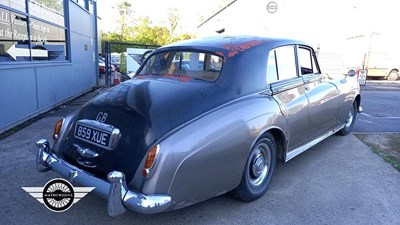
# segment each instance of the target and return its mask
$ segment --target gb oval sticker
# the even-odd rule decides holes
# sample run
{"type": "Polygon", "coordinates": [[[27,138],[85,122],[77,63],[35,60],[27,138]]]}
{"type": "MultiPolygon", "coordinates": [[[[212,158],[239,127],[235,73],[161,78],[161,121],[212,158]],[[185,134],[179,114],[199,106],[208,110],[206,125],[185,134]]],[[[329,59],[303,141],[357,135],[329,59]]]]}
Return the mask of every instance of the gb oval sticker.
{"type": "Polygon", "coordinates": [[[96,121],[103,123],[105,122],[108,116],[108,113],[100,112],[99,112],[96,118],[96,121]]]}

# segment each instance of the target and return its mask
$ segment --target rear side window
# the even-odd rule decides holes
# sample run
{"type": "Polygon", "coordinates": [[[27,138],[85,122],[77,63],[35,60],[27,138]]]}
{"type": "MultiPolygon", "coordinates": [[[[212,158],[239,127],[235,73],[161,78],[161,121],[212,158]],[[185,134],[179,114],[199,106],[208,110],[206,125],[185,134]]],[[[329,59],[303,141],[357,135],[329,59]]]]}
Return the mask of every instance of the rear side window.
{"type": "Polygon", "coordinates": [[[277,48],[275,51],[277,63],[278,79],[280,80],[284,80],[292,78],[297,77],[296,63],[295,56],[295,50],[294,46],[285,46],[283,47],[277,48]]]}
{"type": "Polygon", "coordinates": [[[270,83],[277,81],[285,80],[297,77],[296,61],[295,52],[295,46],[283,46],[270,51],[269,54],[267,66],[267,82],[270,83]]]}
{"type": "Polygon", "coordinates": [[[146,64],[138,74],[139,75],[171,76],[183,76],[190,77],[196,79],[208,81],[215,81],[219,77],[223,64],[223,58],[219,56],[207,53],[201,52],[182,52],[173,51],[169,52],[164,52],[154,55],[148,60],[146,64]]]}
{"type": "Polygon", "coordinates": [[[267,83],[272,83],[278,80],[278,76],[276,66],[275,51],[273,50],[271,51],[270,52],[268,57],[267,70],[267,83]]]}

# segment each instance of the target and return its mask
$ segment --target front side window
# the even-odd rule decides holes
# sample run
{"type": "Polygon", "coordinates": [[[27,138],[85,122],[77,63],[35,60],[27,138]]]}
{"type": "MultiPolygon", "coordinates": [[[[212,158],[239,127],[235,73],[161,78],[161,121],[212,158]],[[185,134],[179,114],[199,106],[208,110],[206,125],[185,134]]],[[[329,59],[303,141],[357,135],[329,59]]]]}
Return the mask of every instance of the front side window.
{"type": "Polygon", "coordinates": [[[169,52],[165,52],[159,53],[150,57],[138,75],[169,76],[184,76],[196,79],[208,81],[215,81],[219,76],[222,68],[223,62],[223,58],[219,56],[207,53],[201,52],[190,52],[173,51],[169,52]]]}
{"type": "Polygon", "coordinates": [[[308,48],[300,47],[298,50],[298,56],[301,74],[302,75],[318,73],[318,70],[316,66],[312,52],[312,50],[308,48]]]}

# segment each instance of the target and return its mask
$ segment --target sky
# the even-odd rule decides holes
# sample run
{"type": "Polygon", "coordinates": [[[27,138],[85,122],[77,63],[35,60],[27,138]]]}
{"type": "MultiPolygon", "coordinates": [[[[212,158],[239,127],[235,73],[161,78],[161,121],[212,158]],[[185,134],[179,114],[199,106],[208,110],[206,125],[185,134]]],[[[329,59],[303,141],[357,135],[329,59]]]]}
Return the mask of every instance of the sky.
{"type": "MultiPolygon", "coordinates": [[[[148,16],[153,23],[157,25],[163,25],[167,26],[168,16],[168,10],[174,8],[178,10],[178,12],[181,16],[180,27],[181,31],[192,31],[199,25],[201,16],[205,17],[210,16],[212,11],[216,11],[226,0],[184,0],[127,0],[131,3],[134,13],[134,17],[143,17],[148,16]]],[[[101,19],[99,23],[100,28],[105,31],[113,31],[114,24],[119,16],[118,12],[112,7],[117,8],[116,3],[122,0],[113,1],[107,0],[97,0],[98,15],[101,19]]]]}
{"type": "MultiPolygon", "coordinates": [[[[386,39],[390,40],[382,43],[387,48],[391,48],[391,45],[397,43],[396,36],[400,20],[398,11],[400,7],[400,1],[394,0],[365,1],[361,0],[274,0],[278,6],[277,12],[273,14],[266,12],[266,6],[271,0],[238,0],[235,4],[242,3],[240,11],[229,18],[231,25],[241,27],[241,32],[251,34],[255,24],[246,19],[258,17],[255,19],[262,22],[262,26],[266,27],[263,34],[267,36],[278,36],[299,39],[315,44],[328,43],[324,45],[333,49],[342,46],[341,42],[352,36],[364,35],[367,37],[374,33],[373,38],[386,39]]],[[[176,8],[181,16],[179,31],[186,32],[195,32],[197,27],[200,23],[200,17],[207,18],[232,0],[133,0],[129,0],[133,7],[135,17],[142,16],[148,16],[156,25],[166,25],[168,8],[176,8]]],[[[101,19],[98,26],[104,31],[113,31],[119,14],[112,7],[119,1],[98,0],[98,15],[101,19]]]]}

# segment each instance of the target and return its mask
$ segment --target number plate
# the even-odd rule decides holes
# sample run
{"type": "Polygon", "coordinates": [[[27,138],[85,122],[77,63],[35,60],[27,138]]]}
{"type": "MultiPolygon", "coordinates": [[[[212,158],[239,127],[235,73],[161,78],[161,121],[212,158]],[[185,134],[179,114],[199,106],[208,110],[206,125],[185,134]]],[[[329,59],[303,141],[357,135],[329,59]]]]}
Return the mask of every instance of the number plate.
{"type": "Polygon", "coordinates": [[[78,122],[76,125],[74,136],[78,139],[94,145],[100,147],[110,150],[110,142],[112,134],[112,132],[107,132],[103,130],[98,129],[84,125],[78,122]]]}

